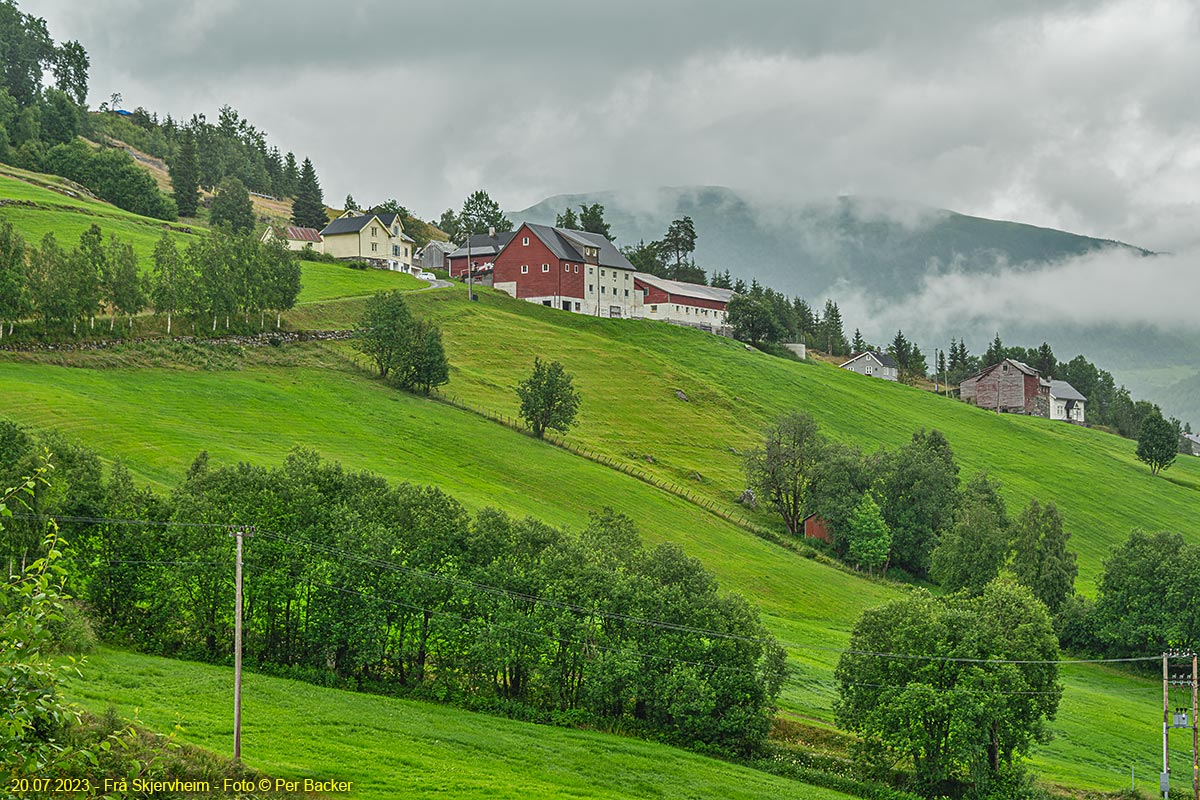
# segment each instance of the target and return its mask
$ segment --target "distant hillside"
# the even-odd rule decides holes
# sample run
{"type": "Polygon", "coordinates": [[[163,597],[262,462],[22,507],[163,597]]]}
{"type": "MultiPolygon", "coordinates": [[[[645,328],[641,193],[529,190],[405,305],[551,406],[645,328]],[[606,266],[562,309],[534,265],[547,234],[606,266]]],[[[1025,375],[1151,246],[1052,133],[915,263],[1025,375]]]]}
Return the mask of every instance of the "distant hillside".
{"type": "Polygon", "coordinates": [[[922,289],[924,282],[945,273],[1004,276],[1030,272],[1055,262],[1108,250],[1148,256],[1152,252],[1129,244],[1019,223],[986,219],[928,207],[864,197],[842,197],[823,202],[761,203],[727,187],[703,186],[558,195],[508,215],[515,221],[551,223],[564,208],[600,202],[620,246],[660,238],[671,220],[689,214],[698,234],[696,262],[710,271],[727,269],[747,281],[753,278],[783,292],[820,303],[829,296],[841,303],[849,332],[860,326],[869,339],[887,341],[899,326],[927,351],[948,345],[950,336],[965,338],[972,352],[982,352],[998,329],[1006,343],[1033,346],[1048,340],[1063,360],[1082,352],[1138,395],[1160,404],[1166,413],[1200,423],[1200,395],[1186,382],[1200,372],[1200,336],[1161,331],[1147,326],[1081,325],[1036,315],[1018,325],[968,318],[949,301],[935,318],[919,312],[904,316],[904,301],[922,289]],[[893,316],[887,320],[845,304],[850,297],[869,309],[890,308],[893,316]]]}
{"type": "Polygon", "coordinates": [[[671,220],[684,215],[692,216],[698,235],[696,259],[701,266],[755,278],[784,292],[820,297],[841,281],[882,293],[904,292],[929,270],[953,266],[966,271],[990,271],[998,265],[1020,269],[1109,247],[1129,248],[1142,253],[1149,252],[1121,243],[1023,224],[974,217],[943,210],[859,197],[841,197],[828,202],[780,206],[761,205],[726,187],[677,187],[642,193],[603,192],[554,196],[510,216],[522,220],[549,223],[568,206],[576,208],[582,203],[602,203],[620,245],[660,238],[671,220]]]}

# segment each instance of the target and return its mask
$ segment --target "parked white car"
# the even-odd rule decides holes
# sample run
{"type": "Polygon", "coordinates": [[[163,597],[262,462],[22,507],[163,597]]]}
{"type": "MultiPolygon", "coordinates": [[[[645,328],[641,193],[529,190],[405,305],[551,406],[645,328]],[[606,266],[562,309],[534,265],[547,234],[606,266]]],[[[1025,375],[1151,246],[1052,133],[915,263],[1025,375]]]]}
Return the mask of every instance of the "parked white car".
{"type": "Polygon", "coordinates": [[[419,279],[430,281],[436,280],[436,276],[430,272],[423,271],[416,274],[419,279]]]}

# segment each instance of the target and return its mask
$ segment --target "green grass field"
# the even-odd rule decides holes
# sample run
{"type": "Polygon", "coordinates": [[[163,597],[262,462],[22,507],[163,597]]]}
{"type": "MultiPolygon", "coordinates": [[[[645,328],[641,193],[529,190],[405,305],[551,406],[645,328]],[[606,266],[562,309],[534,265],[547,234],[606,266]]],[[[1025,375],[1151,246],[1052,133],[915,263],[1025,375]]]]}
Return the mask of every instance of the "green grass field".
{"type": "MultiPolygon", "coordinates": [[[[247,673],[243,685],[243,757],[246,763],[271,777],[352,781],[351,798],[589,798],[623,800],[630,798],[757,800],[761,798],[793,797],[803,800],[834,800],[847,796],[653,743],[594,732],[531,725],[430,704],[339,691],[247,673]]],[[[89,657],[83,676],[70,686],[69,698],[95,713],[103,713],[111,703],[126,718],[134,715],[153,729],[169,731],[180,721],[183,741],[226,754],[232,747],[232,670],[106,650],[89,657]]]]}
{"type": "Polygon", "coordinates": [[[302,261],[302,290],[298,300],[299,305],[363,296],[374,292],[391,290],[408,291],[426,288],[428,283],[406,273],[374,269],[360,270],[352,269],[344,265],[325,262],[302,261]]]}
{"type": "MultiPolygon", "coordinates": [[[[651,486],[463,411],[387,389],[352,372],[329,368],[244,366],[240,369],[192,372],[176,369],[70,369],[40,364],[0,363],[0,384],[5,385],[4,415],[42,427],[57,427],[111,456],[120,456],[140,478],[165,487],[173,483],[198,451],[205,447],[216,462],[277,463],[292,445],[307,444],[351,468],[370,468],[393,479],[438,484],[474,508],[490,504],[560,524],[581,526],[588,512],[609,504],[634,517],[647,541],[675,540],[714,571],[726,588],[744,593],[764,610],[764,619],[789,647],[795,673],[782,698],[786,712],[829,724],[835,692],[831,680],[836,654],[861,610],[898,595],[897,589],[869,582],[774,546],[651,486]],[[127,420],[137,417],[136,434],[128,430],[127,420]]],[[[1092,789],[1121,787],[1128,769],[1093,755],[1108,752],[1153,763],[1157,733],[1153,711],[1158,686],[1093,668],[1065,668],[1067,690],[1059,720],[1052,726],[1060,738],[1038,752],[1037,765],[1047,780],[1092,789]]]]}
{"type": "MultiPolygon", "coordinates": [[[[725,588],[743,593],[762,608],[765,620],[789,647],[796,673],[781,698],[785,712],[827,724],[832,720],[834,648],[841,647],[861,610],[898,595],[902,588],[871,582],[770,544],[668,493],[469,413],[383,387],[353,365],[346,345],[309,345],[170,363],[171,354],[108,353],[61,356],[0,356],[0,414],[32,426],[61,429],[110,458],[120,457],[139,479],[167,489],[202,448],[218,463],[276,464],[293,445],[309,446],[351,468],[370,469],[392,479],[437,484],[472,508],[489,505],[575,527],[585,524],[588,512],[610,506],[633,517],[648,542],[676,541],[716,574],[725,588]]],[[[1032,496],[1060,505],[1080,556],[1080,589],[1090,594],[1104,556],[1135,527],[1174,529],[1197,541],[1191,522],[1200,503],[1200,460],[1184,458],[1158,479],[1134,459],[1132,442],[1065,424],[985,412],[918,390],[857,376],[828,366],[772,358],[717,337],[667,325],[587,318],[553,311],[481,290],[479,303],[467,303],[463,288],[409,294],[411,308],[440,322],[452,370],[447,393],[500,413],[515,414],[514,386],[536,356],[562,361],[574,375],[585,400],[572,441],[730,506],[743,487],[741,456],[773,416],[795,408],[813,414],[828,434],[870,450],[901,445],[919,427],[941,429],[954,447],[965,476],[982,468],[1001,480],[1014,513],[1032,496]]],[[[1051,743],[1038,749],[1034,764],[1046,781],[1078,788],[1112,791],[1128,785],[1129,766],[1149,777],[1157,755],[1159,685],[1101,667],[1066,667],[1067,690],[1051,743]]],[[[305,264],[303,304],[287,316],[291,327],[340,328],[353,324],[367,295],[379,288],[413,288],[414,278],[310,262],[305,264]]],[[[762,511],[755,521],[780,527],[762,511]]]]}
{"type": "Polygon", "coordinates": [[[462,293],[443,292],[412,296],[411,307],[440,321],[454,370],[447,392],[512,416],[519,406],[512,388],[531,367],[534,355],[561,361],[574,376],[583,398],[579,427],[569,435],[574,441],[730,503],[745,487],[740,454],[753,447],[772,418],[793,408],[813,415],[827,434],[870,450],[904,444],[918,428],[937,428],[948,436],[965,477],[982,469],[1001,481],[1014,514],[1033,497],[1059,505],[1079,556],[1080,589],[1088,594],[1107,554],[1135,528],[1177,530],[1199,542],[1197,531],[1187,525],[1200,505],[1200,459],[1182,457],[1159,478],[1134,457],[1135,443],[1118,437],[1044,419],[991,413],[917,389],[872,379],[818,363],[798,363],[748,351],[739,343],[687,329],[653,323],[582,318],[483,292],[479,303],[461,303],[462,293]],[[685,392],[688,402],[677,399],[676,389],[685,392]]]}

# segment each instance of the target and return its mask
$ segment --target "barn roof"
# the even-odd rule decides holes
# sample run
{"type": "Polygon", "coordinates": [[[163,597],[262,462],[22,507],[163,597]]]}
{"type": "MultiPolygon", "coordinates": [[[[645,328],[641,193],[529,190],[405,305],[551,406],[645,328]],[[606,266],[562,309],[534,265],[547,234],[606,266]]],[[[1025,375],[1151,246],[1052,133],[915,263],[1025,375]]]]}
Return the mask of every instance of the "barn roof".
{"type": "MultiPolygon", "coordinates": [[[[515,235],[515,231],[497,232],[494,236],[488,233],[476,234],[469,236],[471,256],[497,255],[515,235]]],[[[451,252],[449,258],[467,257],[467,249],[465,245],[451,252]]]]}
{"type": "Polygon", "coordinates": [[[643,282],[670,294],[724,303],[728,303],[734,292],[729,289],[666,279],[645,272],[637,272],[634,276],[636,280],[643,282]]]}
{"type": "Polygon", "coordinates": [[[321,242],[321,236],[320,232],[313,228],[305,227],[289,226],[285,228],[285,237],[290,240],[314,242],[321,242]]]}

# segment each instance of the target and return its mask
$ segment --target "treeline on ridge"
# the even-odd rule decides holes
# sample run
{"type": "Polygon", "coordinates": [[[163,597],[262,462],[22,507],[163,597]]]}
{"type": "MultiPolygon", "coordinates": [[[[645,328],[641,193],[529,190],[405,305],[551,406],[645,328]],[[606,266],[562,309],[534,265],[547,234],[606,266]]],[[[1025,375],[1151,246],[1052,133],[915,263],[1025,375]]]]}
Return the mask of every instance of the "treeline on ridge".
{"type": "MultiPolygon", "coordinates": [[[[259,669],[315,682],[440,700],[526,718],[570,723],[613,724],[680,744],[732,753],[750,753],[765,741],[786,669],[784,653],[744,598],[720,592],[712,576],[673,544],[644,548],[630,520],[610,511],[595,514],[582,530],[572,531],[486,509],[473,515],[438,488],[391,484],[368,472],[348,472],[308,451],[294,451],[277,468],[211,466],[203,453],[169,496],[136,487],[118,462],[105,477],[98,455],[52,434],[36,437],[10,423],[0,423],[0,463],[5,481],[33,469],[44,446],[55,452],[53,486],[40,488],[29,509],[35,514],[159,521],[165,526],[63,523],[69,547],[69,586],[105,639],[152,653],[228,664],[233,647],[233,542],[225,525],[255,524],[245,543],[245,659],[259,669]]],[[[4,549],[10,571],[37,552],[45,523],[19,518],[6,521],[4,549]]]]}

